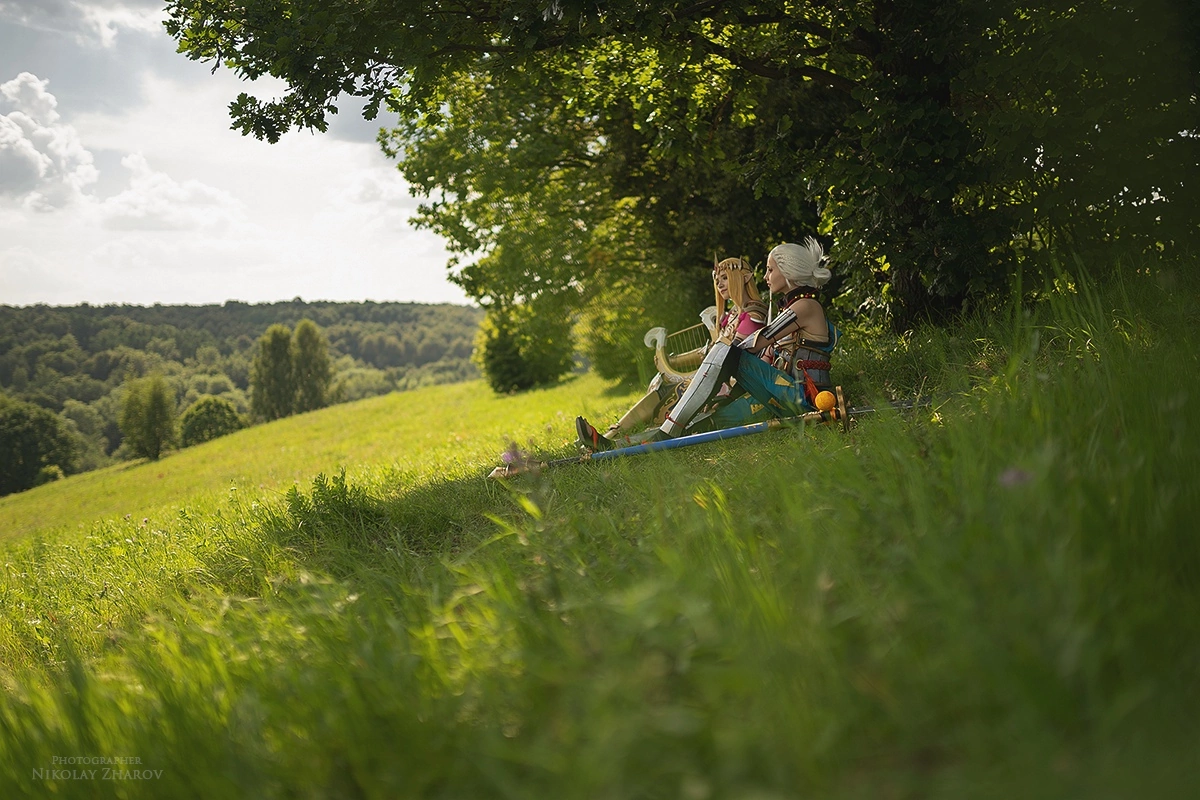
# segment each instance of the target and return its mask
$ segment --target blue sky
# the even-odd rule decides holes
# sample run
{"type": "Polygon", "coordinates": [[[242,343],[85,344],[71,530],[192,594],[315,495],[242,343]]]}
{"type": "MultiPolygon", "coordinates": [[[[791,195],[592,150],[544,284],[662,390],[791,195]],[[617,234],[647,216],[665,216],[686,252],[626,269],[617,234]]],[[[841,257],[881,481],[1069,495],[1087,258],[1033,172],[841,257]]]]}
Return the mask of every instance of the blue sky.
{"type": "Polygon", "coordinates": [[[373,142],[379,121],[367,123],[348,102],[326,134],[291,132],[273,146],[231,131],[227,106],[242,90],[267,98],[280,90],[271,82],[242,83],[230,71],[186,60],[162,28],[163,4],[158,0],[0,0],[0,304],[217,303],[232,299],[254,302],[292,299],[467,302],[461,290],[447,282],[442,240],[407,223],[416,205],[398,171],[373,142]]]}

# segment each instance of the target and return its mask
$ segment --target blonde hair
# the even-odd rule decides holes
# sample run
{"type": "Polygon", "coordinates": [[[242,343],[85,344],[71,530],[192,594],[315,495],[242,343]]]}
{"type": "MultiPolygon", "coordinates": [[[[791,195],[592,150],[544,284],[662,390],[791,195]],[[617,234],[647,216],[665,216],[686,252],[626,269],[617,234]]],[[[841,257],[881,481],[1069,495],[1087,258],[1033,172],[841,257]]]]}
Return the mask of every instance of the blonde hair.
{"type": "Polygon", "coordinates": [[[713,269],[714,287],[718,317],[725,312],[724,301],[716,287],[716,278],[719,271],[745,273],[747,280],[729,280],[728,285],[729,300],[740,310],[744,310],[749,301],[761,301],[761,296],[756,284],[752,269],[744,259],[734,257],[725,259],[715,264],[713,269]]]}
{"type": "Polygon", "coordinates": [[[810,236],[806,238],[803,244],[787,243],[780,244],[771,250],[768,259],[774,258],[776,266],[786,279],[795,286],[810,286],[820,289],[831,277],[831,271],[822,265],[825,255],[822,247],[816,239],[810,236]]]}

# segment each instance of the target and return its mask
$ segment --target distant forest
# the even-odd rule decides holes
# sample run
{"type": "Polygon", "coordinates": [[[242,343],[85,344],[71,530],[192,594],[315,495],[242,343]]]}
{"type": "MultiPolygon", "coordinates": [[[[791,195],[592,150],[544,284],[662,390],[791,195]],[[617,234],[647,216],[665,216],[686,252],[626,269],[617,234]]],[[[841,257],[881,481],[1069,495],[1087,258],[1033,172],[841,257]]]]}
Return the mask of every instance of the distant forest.
{"type": "Polygon", "coordinates": [[[327,337],[333,368],[332,401],[341,402],[434,384],[456,382],[480,377],[470,357],[483,312],[471,307],[443,304],[306,302],[299,300],[258,305],[232,301],[219,305],[193,306],[0,306],[0,391],[8,397],[36,404],[66,419],[84,444],[80,469],[93,469],[126,456],[118,423],[123,386],[127,380],[160,373],[170,381],[180,410],[206,394],[231,400],[243,416],[248,415],[250,370],[259,337],[275,322],[293,327],[304,318],[313,320],[327,337]]]}

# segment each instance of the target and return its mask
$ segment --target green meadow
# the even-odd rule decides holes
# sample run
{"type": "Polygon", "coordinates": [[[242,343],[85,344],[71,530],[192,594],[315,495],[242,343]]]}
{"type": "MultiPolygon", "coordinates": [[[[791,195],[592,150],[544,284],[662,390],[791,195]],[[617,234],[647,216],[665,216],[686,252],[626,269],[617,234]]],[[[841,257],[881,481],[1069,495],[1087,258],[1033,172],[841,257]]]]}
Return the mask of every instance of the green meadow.
{"type": "Polygon", "coordinates": [[[1193,277],[1156,268],[1137,270],[1102,292],[1065,280],[989,317],[898,337],[850,325],[836,367],[854,405],[923,392],[936,400],[930,409],[865,416],[850,431],[812,426],[616,462],[568,467],[498,482],[485,477],[508,442],[555,457],[570,454],[574,414],[609,420],[637,395],[585,375],[544,390],[497,398],[478,383],[434,387],[331,408],[254,428],[153,462],[88,473],[0,500],[0,681],[0,797],[514,797],[644,798],[1191,797],[1200,774],[1200,553],[1194,536],[1200,514],[1200,383],[1195,342],[1200,293],[1193,277]]]}
{"type": "Polygon", "coordinates": [[[572,380],[554,389],[531,392],[518,399],[496,396],[480,381],[433,387],[417,392],[393,394],[280,420],[270,425],[252,427],[202,446],[183,450],[157,462],[127,462],[0,499],[0,540],[56,528],[85,526],[97,520],[123,517],[165,519],[184,505],[202,503],[231,490],[278,493],[318,475],[345,468],[351,473],[385,464],[409,476],[466,475],[497,455],[509,441],[536,438],[541,446],[573,438],[574,409],[588,407],[607,413],[631,399],[627,391],[614,392],[591,376],[572,380]]]}

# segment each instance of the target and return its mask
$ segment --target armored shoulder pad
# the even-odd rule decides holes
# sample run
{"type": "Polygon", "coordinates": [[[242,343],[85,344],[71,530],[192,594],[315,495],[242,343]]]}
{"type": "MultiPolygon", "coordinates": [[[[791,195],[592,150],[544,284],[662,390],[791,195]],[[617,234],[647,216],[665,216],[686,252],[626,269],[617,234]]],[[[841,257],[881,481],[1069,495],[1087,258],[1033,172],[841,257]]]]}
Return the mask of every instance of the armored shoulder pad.
{"type": "Polygon", "coordinates": [[[744,304],[743,311],[756,321],[762,323],[766,322],[768,314],[768,309],[766,305],[760,301],[756,300],[749,300],[744,304]]]}

